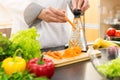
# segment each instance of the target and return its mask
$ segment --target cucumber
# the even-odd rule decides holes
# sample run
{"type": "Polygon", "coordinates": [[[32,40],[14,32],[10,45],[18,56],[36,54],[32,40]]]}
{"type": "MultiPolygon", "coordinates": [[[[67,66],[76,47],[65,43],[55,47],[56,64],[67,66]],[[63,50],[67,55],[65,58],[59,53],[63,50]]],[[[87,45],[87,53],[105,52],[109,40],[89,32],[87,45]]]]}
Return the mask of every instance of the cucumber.
{"type": "Polygon", "coordinates": [[[118,45],[119,47],[120,45],[120,41],[110,41],[118,45]]]}

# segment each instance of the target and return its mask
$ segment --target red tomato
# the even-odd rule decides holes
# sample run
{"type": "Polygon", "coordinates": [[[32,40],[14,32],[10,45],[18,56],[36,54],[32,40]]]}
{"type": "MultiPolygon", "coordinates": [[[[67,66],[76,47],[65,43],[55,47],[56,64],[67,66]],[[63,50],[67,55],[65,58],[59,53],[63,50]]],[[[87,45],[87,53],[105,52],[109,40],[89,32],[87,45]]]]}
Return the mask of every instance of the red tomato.
{"type": "Polygon", "coordinates": [[[106,32],[107,35],[110,36],[115,36],[116,30],[115,28],[108,28],[106,32]]]}
{"type": "Polygon", "coordinates": [[[115,36],[118,37],[120,37],[120,30],[116,30],[115,36]]]}

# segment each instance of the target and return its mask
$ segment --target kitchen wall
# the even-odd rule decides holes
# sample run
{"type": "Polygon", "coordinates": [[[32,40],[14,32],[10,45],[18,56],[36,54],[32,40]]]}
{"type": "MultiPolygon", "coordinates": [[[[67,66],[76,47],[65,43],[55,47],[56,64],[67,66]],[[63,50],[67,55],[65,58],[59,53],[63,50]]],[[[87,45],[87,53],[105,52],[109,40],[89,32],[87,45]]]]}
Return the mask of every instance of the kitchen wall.
{"type": "Polygon", "coordinates": [[[9,13],[7,9],[0,4],[0,27],[4,27],[3,26],[5,27],[13,25],[12,24],[12,18],[9,13]]]}
{"type": "Polygon", "coordinates": [[[99,36],[99,0],[89,0],[90,6],[90,8],[85,12],[85,16],[86,28],[86,33],[85,31],[86,35],[87,42],[92,42],[98,38],[99,36]]]}
{"type": "Polygon", "coordinates": [[[113,25],[112,25],[114,22],[115,15],[118,10],[120,10],[120,0],[100,0],[100,37],[104,38],[105,34],[105,32],[109,27],[113,27],[113,25]]]}
{"type": "Polygon", "coordinates": [[[95,40],[95,39],[99,37],[104,38],[106,33],[106,31],[109,27],[113,27],[114,22],[117,11],[118,11],[120,15],[120,0],[89,0],[90,6],[90,7],[86,12],[85,14],[86,18],[85,17],[86,21],[85,19],[86,23],[86,38],[89,43],[90,40],[90,42],[95,40]],[[94,35],[96,36],[93,36],[94,35]]]}
{"type": "Polygon", "coordinates": [[[8,37],[10,37],[11,31],[12,21],[13,21],[11,16],[10,16],[8,11],[7,11],[5,7],[3,7],[0,3],[0,32],[4,33],[2,34],[8,37]]]}

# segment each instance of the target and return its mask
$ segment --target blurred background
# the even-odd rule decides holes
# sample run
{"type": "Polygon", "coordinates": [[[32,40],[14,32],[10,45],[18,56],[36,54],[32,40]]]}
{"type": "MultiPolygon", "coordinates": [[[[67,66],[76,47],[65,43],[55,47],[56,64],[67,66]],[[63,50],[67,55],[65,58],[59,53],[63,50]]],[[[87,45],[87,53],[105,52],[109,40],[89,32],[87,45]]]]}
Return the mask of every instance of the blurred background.
{"type": "MultiPolygon", "coordinates": [[[[90,6],[90,8],[86,11],[85,16],[85,27],[86,27],[85,29],[87,42],[92,42],[99,37],[105,38],[103,37],[105,37],[105,33],[106,29],[108,29],[110,27],[116,27],[114,28],[119,29],[120,25],[119,27],[120,23],[120,0],[89,0],[90,6]]],[[[13,19],[13,17],[6,8],[7,7],[3,7],[5,6],[1,4],[1,1],[3,0],[0,0],[0,26],[1,28],[4,27],[6,28],[15,26],[17,25],[12,25],[15,20],[15,16],[13,19]]],[[[25,3],[26,2],[30,0],[22,0],[21,0],[22,1],[24,1],[24,5],[25,3]]],[[[25,25],[20,25],[23,26],[25,25]]],[[[18,0],[19,2],[20,0],[18,0]]]]}

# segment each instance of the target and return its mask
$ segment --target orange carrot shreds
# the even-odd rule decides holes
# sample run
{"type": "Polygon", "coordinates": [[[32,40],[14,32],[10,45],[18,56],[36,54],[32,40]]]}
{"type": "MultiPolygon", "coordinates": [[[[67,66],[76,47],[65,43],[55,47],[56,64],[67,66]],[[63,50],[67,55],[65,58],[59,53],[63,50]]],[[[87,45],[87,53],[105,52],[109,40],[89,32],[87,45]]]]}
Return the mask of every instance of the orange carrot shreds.
{"type": "Polygon", "coordinates": [[[75,31],[76,27],[66,15],[66,17],[67,20],[75,31]]]}
{"type": "Polygon", "coordinates": [[[65,50],[63,54],[63,57],[66,58],[73,57],[74,55],[73,56],[73,52],[72,48],[69,48],[65,50]]]}
{"type": "Polygon", "coordinates": [[[47,54],[48,55],[56,59],[58,59],[60,58],[52,53],[54,52],[48,51],[47,54]]]}
{"type": "Polygon", "coordinates": [[[45,53],[49,56],[50,56],[55,59],[60,59],[63,58],[59,55],[60,53],[56,51],[56,52],[49,51],[45,53]]]}
{"type": "Polygon", "coordinates": [[[77,56],[81,54],[81,48],[79,47],[71,47],[73,48],[68,48],[64,51],[63,56],[63,58],[68,58],[77,56]]]}
{"type": "Polygon", "coordinates": [[[79,46],[77,46],[72,49],[74,50],[76,54],[81,54],[82,50],[79,46]]]}
{"type": "Polygon", "coordinates": [[[52,52],[61,59],[62,59],[62,56],[60,52],[56,51],[52,52]]]}

